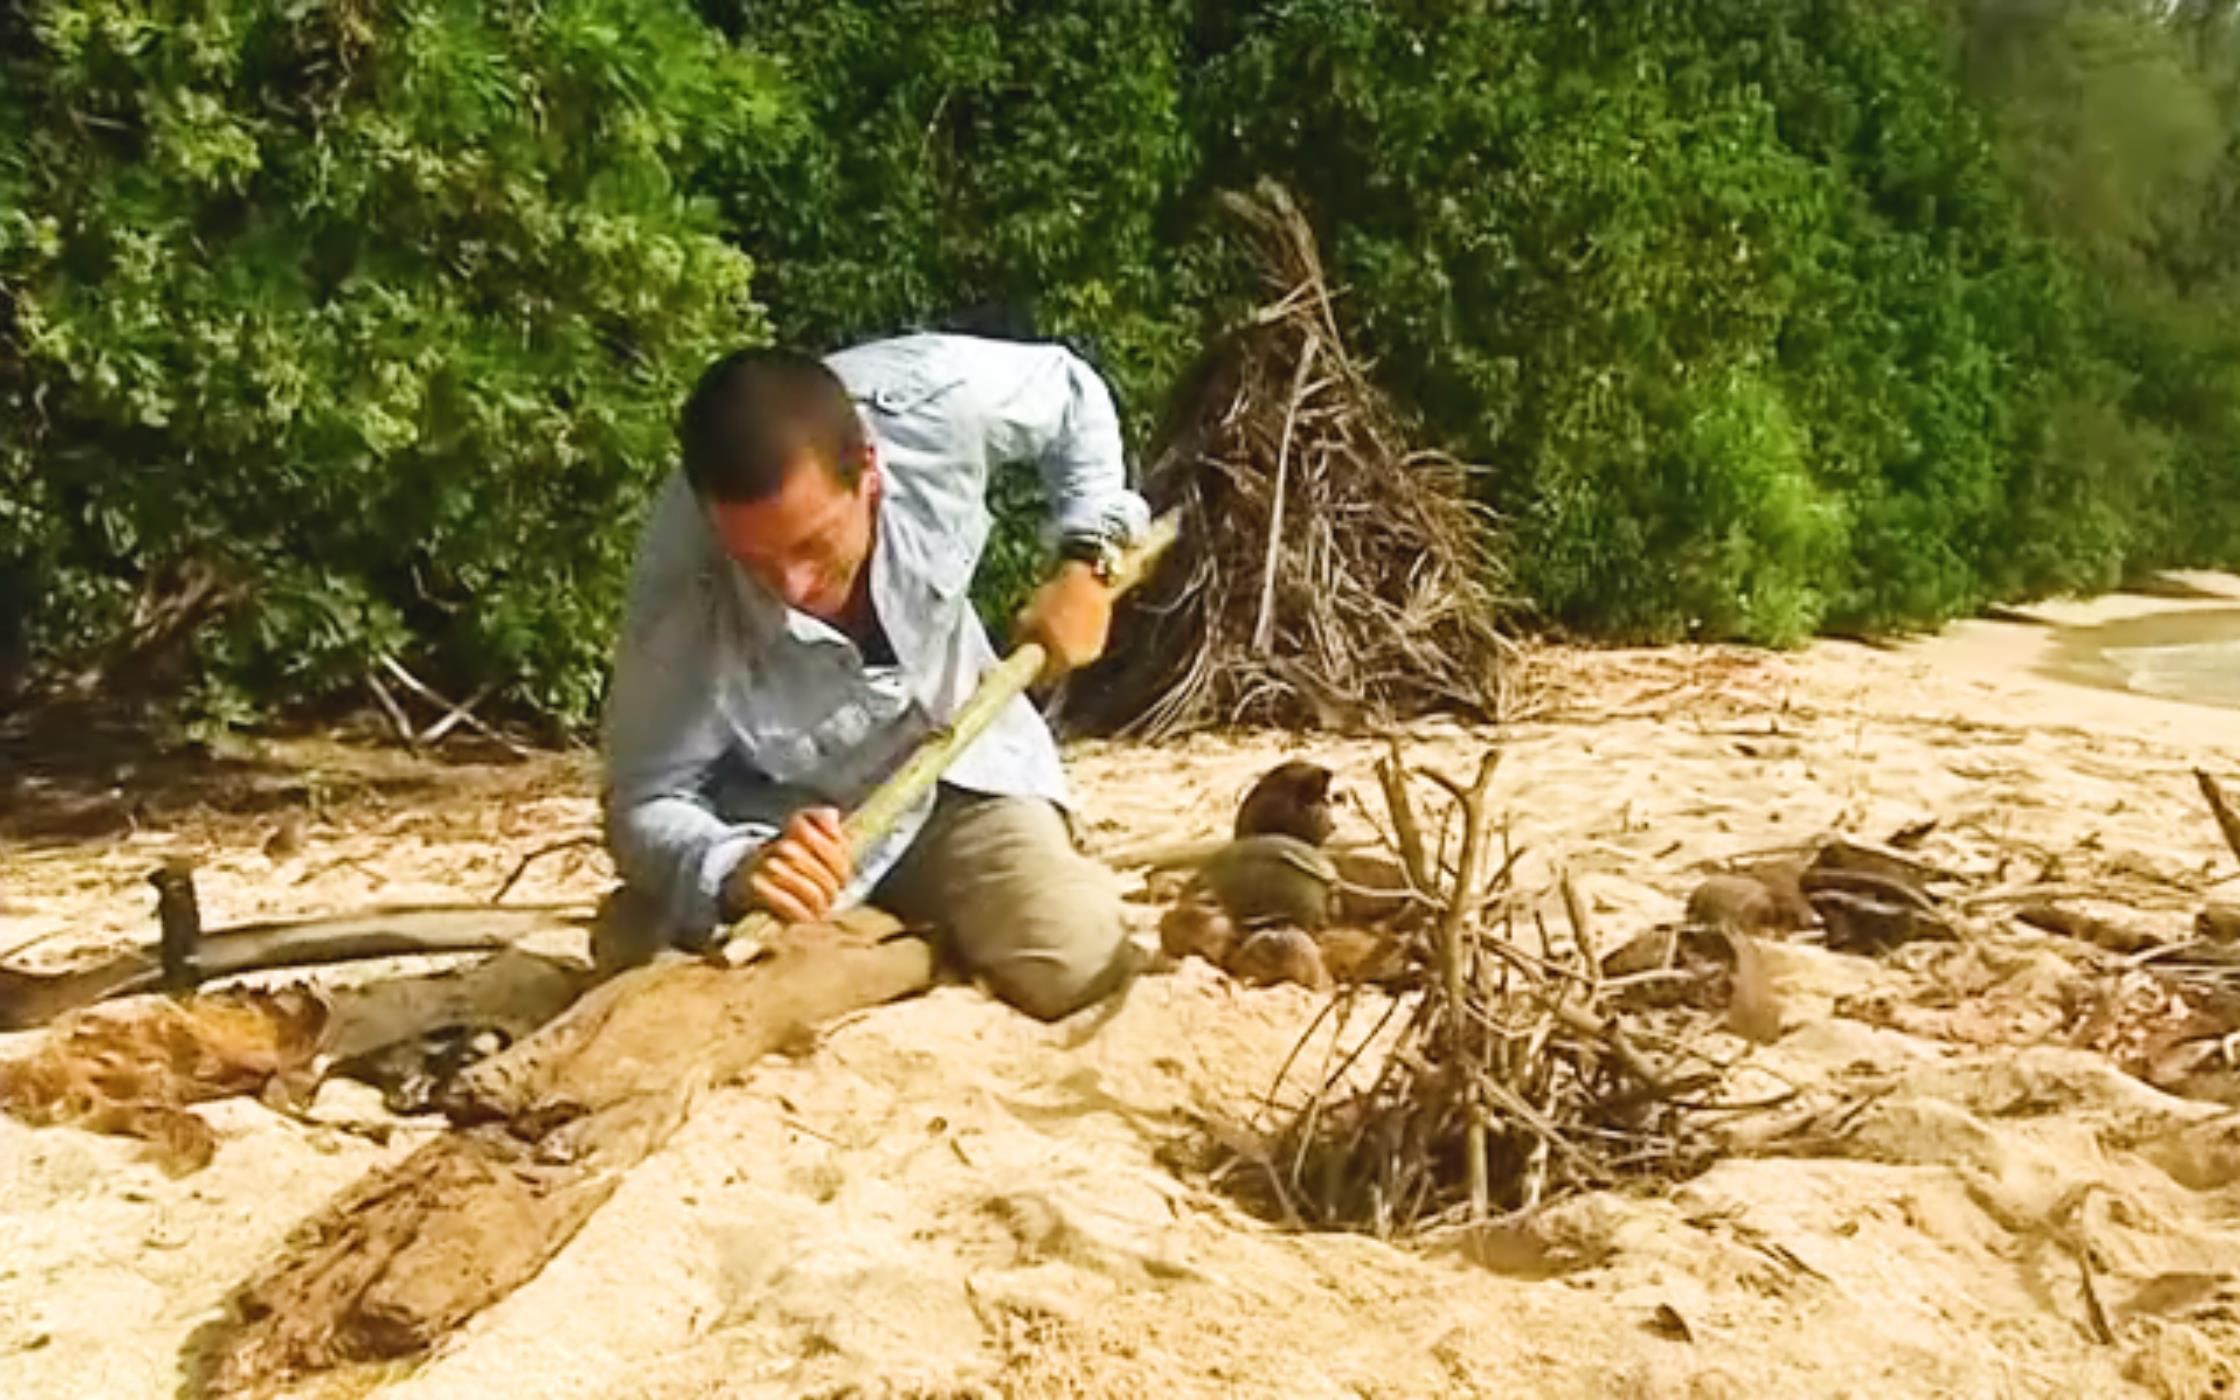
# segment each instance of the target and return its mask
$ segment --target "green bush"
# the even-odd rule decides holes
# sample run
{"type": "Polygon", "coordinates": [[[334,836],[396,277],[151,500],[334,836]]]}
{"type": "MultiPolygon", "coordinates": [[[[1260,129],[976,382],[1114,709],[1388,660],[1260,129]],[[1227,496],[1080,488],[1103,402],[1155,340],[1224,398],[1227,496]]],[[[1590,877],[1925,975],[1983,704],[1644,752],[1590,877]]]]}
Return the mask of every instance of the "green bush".
{"type": "Polygon", "coordinates": [[[0,68],[0,395],[0,574],[17,577],[7,605],[49,660],[86,656],[185,564],[221,572],[244,596],[199,642],[204,705],[224,715],[351,686],[384,649],[453,684],[500,683],[515,702],[562,720],[581,720],[596,702],[640,503],[669,459],[673,404],[709,353],[765,334],[739,254],[692,185],[711,156],[754,140],[772,115],[766,76],[679,5],[652,0],[304,5],[264,0],[52,0],[11,9],[0,68]]]}
{"type": "Polygon", "coordinates": [[[1649,1],[1489,10],[1305,0],[1276,6],[1222,61],[1212,105],[1253,115],[1222,159],[1234,170],[1277,165],[1319,209],[1354,312],[1388,373],[1466,453],[1496,466],[1499,500],[1516,522],[1525,592],[1551,617],[1586,630],[1656,638],[1690,634],[1790,641],[1824,622],[1877,627],[1945,617],[1982,598],[2014,456],[2035,430],[2020,392],[2045,356],[2036,323],[2065,316],[2067,289],[2037,250],[1959,91],[1946,35],[1926,8],[1861,0],[1738,0],[1711,5],[1649,1]],[[2024,318],[2006,309],[2017,298],[2047,308],[2024,318]]]}
{"type": "Polygon", "coordinates": [[[1063,339],[1096,360],[1133,416],[1147,414],[1194,346],[1195,316],[1174,306],[1172,213],[1195,168],[1195,147],[1182,113],[1185,5],[1178,0],[707,0],[716,19],[784,74],[785,116],[768,139],[736,148],[718,175],[735,238],[759,259],[759,291],[781,338],[820,350],[907,329],[948,328],[1063,339]]]}
{"type": "Polygon", "coordinates": [[[2059,405],[2048,450],[2060,456],[2094,455],[2076,483],[2016,526],[2039,550],[2089,558],[2097,582],[2164,563],[2240,563],[2240,29],[2240,9],[2227,0],[2190,0],[2172,7],[2141,0],[2071,0],[2059,5],[2017,7],[1990,0],[1958,0],[1967,87],[1990,117],[2006,173],[2040,227],[2063,251],[2088,292],[2080,338],[2095,367],[2082,401],[2059,405]],[[2093,552],[2044,534],[2047,521],[2065,517],[2097,520],[2109,546],[2093,552]]]}

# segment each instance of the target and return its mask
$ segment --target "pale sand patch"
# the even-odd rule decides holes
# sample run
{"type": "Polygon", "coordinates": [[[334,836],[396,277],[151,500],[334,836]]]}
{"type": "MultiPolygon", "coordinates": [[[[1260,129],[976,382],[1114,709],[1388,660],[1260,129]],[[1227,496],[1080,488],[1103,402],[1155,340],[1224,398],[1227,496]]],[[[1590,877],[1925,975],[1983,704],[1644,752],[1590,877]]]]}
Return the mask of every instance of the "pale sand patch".
{"type": "MultiPolygon", "coordinates": [[[[1789,1031],[1751,1061],[1820,1095],[1875,1093],[1849,1137],[1783,1157],[1735,1157],[1675,1191],[1572,1199],[1541,1224],[1570,1266],[1490,1268],[1451,1245],[1416,1249],[1273,1229],[1169,1165],[1205,1113],[1248,1113],[1319,1002],[1296,988],[1244,991],[1197,963],[1145,980],[1102,1029],[1038,1026],[959,986],[853,1019],[800,1060],[770,1060],[744,1085],[717,1091],[541,1275],[411,1374],[359,1379],[383,1396],[695,1397],[700,1396],[2208,1396],[2240,1382],[2240,1117],[2150,1089],[2059,1039],[2061,995],[2080,975],[2055,941],[1990,919],[1983,945],[1870,960],[1799,946],[1772,949],[1789,1031]],[[2117,1340],[2094,1340],[2079,1251],[2117,1340]],[[2014,1013],[1976,1036],[1960,1015],[1979,1004],[2014,1013]],[[1686,1320],[1688,1342],[1654,1326],[1660,1306],[1686,1320]]],[[[1508,729],[1499,791],[1528,889],[1572,869],[1611,937],[1674,915],[1705,862],[1840,830],[1873,838],[1934,818],[1922,857],[1985,878],[2037,874],[2119,887],[2140,921],[2182,928],[2211,882],[2237,868],[2201,807],[2189,768],[2240,770],[2240,713],[2093,688],[2049,676],[2055,628],[1980,621],[1892,650],[1830,642],[1784,658],[1706,648],[1551,656],[1547,715],[1508,729]]],[[[222,1142],[211,1168],[173,1182],[121,1141],[0,1121],[0,1395],[170,1395],[189,1336],[288,1228],[350,1179],[404,1151],[234,1102],[208,1109],[222,1142]]],[[[263,821],[207,814],[105,845],[0,847],[0,946],[61,930],[42,957],[148,933],[146,868],[172,850],[198,854],[211,924],[395,899],[487,896],[519,855],[592,820],[583,768],[554,764],[453,774],[432,792],[337,797],[298,856],[266,858],[263,821]]],[[[1282,755],[1318,758],[1373,807],[1373,743],[1264,736],[1074,750],[1092,843],[1108,850],[1219,833],[1251,778],[1282,755]]],[[[516,899],[590,898],[606,871],[594,860],[541,866],[516,899]]],[[[2066,626],[2219,603],[2120,598],[2034,610],[2066,626]]],[[[1417,757],[1466,773],[1483,736],[1426,724],[1417,757]]],[[[331,1085],[323,1108],[366,1114],[366,1095],[331,1085]]]]}

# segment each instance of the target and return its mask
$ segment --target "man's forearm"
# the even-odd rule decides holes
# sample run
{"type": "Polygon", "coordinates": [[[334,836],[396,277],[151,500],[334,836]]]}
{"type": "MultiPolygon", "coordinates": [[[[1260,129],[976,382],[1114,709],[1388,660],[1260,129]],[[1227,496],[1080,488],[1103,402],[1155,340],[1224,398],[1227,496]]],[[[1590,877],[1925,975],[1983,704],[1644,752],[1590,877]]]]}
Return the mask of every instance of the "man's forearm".
{"type": "Polygon", "coordinates": [[[727,823],[698,801],[678,796],[659,796],[627,803],[611,802],[606,815],[607,843],[623,880],[658,899],[673,932],[697,934],[723,921],[722,890],[733,869],[777,832],[774,825],[759,822],[727,823]]]}

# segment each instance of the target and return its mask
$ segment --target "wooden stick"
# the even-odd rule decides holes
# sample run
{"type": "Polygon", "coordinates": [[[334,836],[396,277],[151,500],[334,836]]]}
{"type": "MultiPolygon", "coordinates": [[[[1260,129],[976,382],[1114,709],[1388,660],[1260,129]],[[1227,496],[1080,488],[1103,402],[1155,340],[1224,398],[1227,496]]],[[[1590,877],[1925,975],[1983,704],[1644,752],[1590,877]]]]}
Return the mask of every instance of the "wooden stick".
{"type": "MultiPolygon", "coordinates": [[[[842,824],[852,860],[860,860],[934,787],[943,773],[974,743],[1010,702],[1036,681],[1047,661],[1046,653],[1038,643],[1028,641],[987,672],[951,721],[926,739],[842,824]]],[[[1110,586],[1116,598],[1136,586],[1177,537],[1180,516],[1172,512],[1153,521],[1146,533],[1122,556],[1110,586]]],[[[775,915],[757,909],[735,923],[716,951],[721,962],[734,968],[752,960],[757,949],[782,925],[775,915]]]]}
{"type": "MultiPolygon", "coordinates": [[[[400,685],[429,703],[445,711],[447,719],[454,714],[471,729],[517,757],[532,757],[532,751],[508,738],[475,716],[464,706],[457,705],[423,682],[406,668],[393,654],[383,654],[377,661],[400,685]]],[[[406,722],[405,736],[408,743],[416,747],[422,742],[422,736],[406,722]]]]}
{"type": "Polygon", "coordinates": [[[1600,955],[1588,912],[1569,868],[1565,866],[1559,874],[1560,892],[1577,950],[1581,954],[1590,983],[1598,983],[1600,978],[1600,955]]]}
{"type": "MultiPolygon", "coordinates": [[[[193,946],[196,980],[202,981],[254,971],[396,956],[484,951],[506,947],[533,933],[584,926],[591,912],[582,906],[492,906],[475,904],[392,907],[303,920],[267,922],[203,932],[193,946]]],[[[0,968],[0,1031],[38,1026],[67,1011],[113,997],[153,990],[165,982],[161,947],[131,949],[88,968],[50,975],[0,968]]]]}
{"type": "Polygon", "coordinates": [[[1310,328],[1302,347],[1279,444],[1258,610],[1252,634],[1252,648],[1267,655],[1273,639],[1273,613],[1277,573],[1283,547],[1282,531],[1291,445],[1298,412],[1308,392],[1308,383],[1319,347],[1319,335],[1310,328]]]}
{"type": "Polygon", "coordinates": [[[1435,892],[1421,830],[1407,786],[1407,772],[1399,742],[1393,739],[1386,755],[1378,761],[1376,770],[1393,826],[1395,839],[1410,880],[1415,888],[1426,893],[1435,892]]]}
{"type": "Polygon", "coordinates": [[[493,905],[500,904],[536,861],[560,852],[601,844],[597,835],[580,835],[542,846],[524,855],[490,900],[493,905]]]}
{"type": "Polygon", "coordinates": [[[2199,787],[2210,808],[2226,844],[2236,857],[2240,857],[2240,815],[2236,815],[2217,779],[2204,769],[2196,768],[2194,772],[2199,787]]]}
{"type": "MultiPolygon", "coordinates": [[[[1483,757],[1474,785],[1461,796],[1463,831],[1454,886],[1440,932],[1441,971],[1447,999],[1451,1050],[1457,1070],[1469,1063],[1463,941],[1475,909],[1480,866],[1486,843],[1484,803],[1499,764],[1500,750],[1492,749],[1483,757]]],[[[1472,1219],[1484,1219],[1490,1207],[1485,1112],[1477,1094],[1472,1094],[1466,1131],[1466,1167],[1472,1219]]]]}
{"type": "Polygon", "coordinates": [[[181,994],[197,985],[202,977],[198,953],[202,930],[192,863],[182,858],[168,861],[147,877],[158,893],[159,952],[162,986],[167,991],[181,994]]]}
{"type": "Polygon", "coordinates": [[[2130,954],[2169,943],[2175,940],[2066,907],[2041,902],[2024,906],[2015,912],[2016,920],[2031,927],[2080,940],[2117,953],[2130,954]]]}
{"type": "Polygon", "coordinates": [[[401,740],[408,745],[414,744],[416,736],[414,727],[379,676],[369,673],[366,677],[367,684],[383,711],[397,731],[401,740]]]}
{"type": "Polygon", "coordinates": [[[429,745],[438,742],[452,729],[463,721],[473,721],[472,711],[492,694],[496,688],[494,683],[486,683],[419,734],[417,742],[422,745],[429,745]]]}

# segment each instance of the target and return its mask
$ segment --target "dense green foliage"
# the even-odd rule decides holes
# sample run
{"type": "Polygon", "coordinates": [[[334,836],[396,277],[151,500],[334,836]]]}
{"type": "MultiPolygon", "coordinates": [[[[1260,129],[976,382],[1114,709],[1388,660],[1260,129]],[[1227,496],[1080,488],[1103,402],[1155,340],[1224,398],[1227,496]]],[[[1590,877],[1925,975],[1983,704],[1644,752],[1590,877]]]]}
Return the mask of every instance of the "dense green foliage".
{"type": "MultiPolygon", "coordinates": [[[[223,562],[247,589],[200,653],[209,693],[295,698],[352,675],[375,646],[403,650],[461,689],[495,681],[532,709],[579,721],[593,704],[635,511],[665,463],[675,395],[712,347],[769,332],[815,348],[925,325],[1066,338],[1108,372],[1139,436],[1205,332],[1260,292],[1229,252],[1210,195],[1275,174],[1315,216],[1353,331],[1432,438],[1485,465],[1522,590],[1544,619],[1603,635],[1793,640],[1817,630],[1926,624],[2000,597],[2103,587],[2152,566],[2240,557],[2240,48],[2230,0],[1538,0],[1499,5],[1418,0],[700,0],[568,0],[541,6],[73,2],[14,11],[0,86],[0,569],[46,657],[82,653],[187,558],[223,562]]],[[[1013,475],[982,602],[999,618],[1035,571],[1028,479],[1013,475]]]]}
{"type": "Polygon", "coordinates": [[[743,257],[693,186],[711,153],[753,142],[770,113],[766,82],[687,7],[630,0],[303,5],[265,0],[77,0],[11,8],[0,56],[0,564],[41,655],[65,660],[112,634],[187,563],[221,572],[247,595],[200,638],[204,705],[235,712],[250,696],[300,698],[358,679],[384,648],[448,678],[503,682],[529,707],[576,718],[594,703],[631,543],[629,525],[663,463],[679,387],[709,352],[761,332],[743,257]]]}
{"type": "MultiPolygon", "coordinates": [[[[1212,314],[1242,292],[1205,217],[1207,191],[1276,173],[1306,196],[1383,377],[1448,444],[1491,466],[1525,592],[1547,618],[1605,634],[1793,640],[1821,626],[1880,628],[1930,622],[1999,596],[2104,586],[2153,563],[2229,558],[2240,424],[2224,422],[2233,305],[2154,293],[2113,297],[2090,242],[2045,210],[2022,173],[2055,178],[2030,141],[2057,143],[2104,218],[2142,220],[2188,180],[2231,181],[2232,114],[2216,109],[2208,55],[2230,49],[2128,0],[2023,7],[2156,52],[2159,71],[2109,75],[2102,110],[2037,113],[1989,80],[1991,30],[2009,28],[2003,59],[2042,72],[2015,44],[2045,40],[1995,0],[1970,10],[1872,0],[1658,0],[1494,6],[1283,0],[1252,6],[1052,6],[911,4],[893,25],[878,4],[744,6],[740,31],[782,58],[812,119],[770,152],[733,212],[742,240],[776,268],[765,290],[783,332],[819,344],[892,324],[953,324],[991,304],[1015,327],[1077,340],[1114,373],[1142,415],[1212,314]],[[2114,131],[2171,174],[2101,176],[2114,131]],[[2171,112],[2146,119],[2114,105],[2150,76],[2171,112]],[[2156,302],[2197,313],[2174,326],[2156,302]]],[[[2235,254],[2182,214],[2197,251],[2222,274],[2235,254]]]]}

